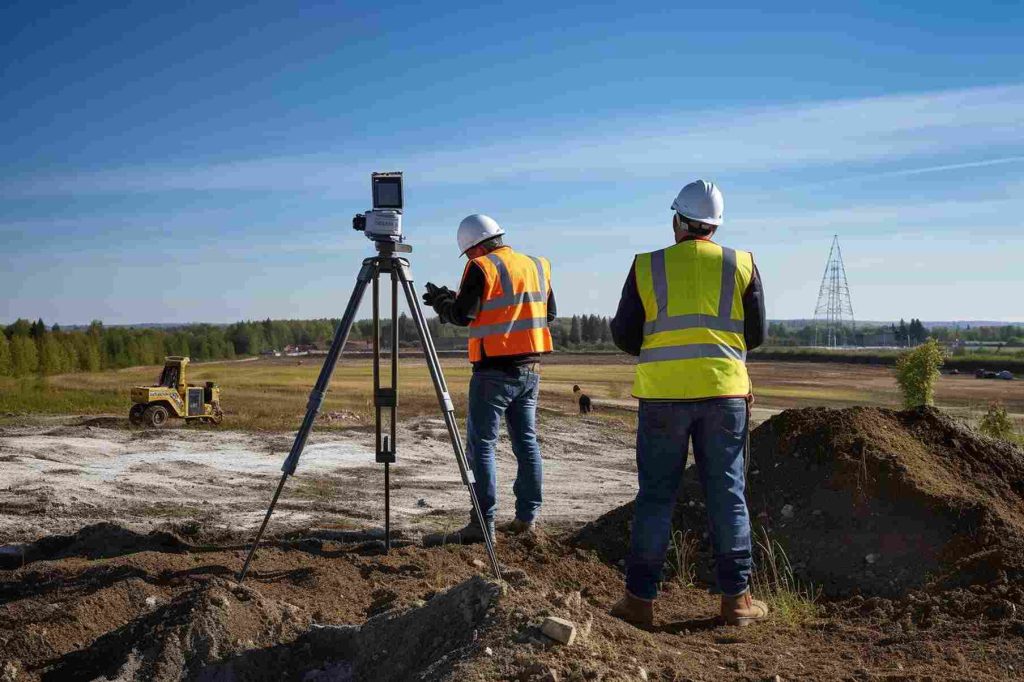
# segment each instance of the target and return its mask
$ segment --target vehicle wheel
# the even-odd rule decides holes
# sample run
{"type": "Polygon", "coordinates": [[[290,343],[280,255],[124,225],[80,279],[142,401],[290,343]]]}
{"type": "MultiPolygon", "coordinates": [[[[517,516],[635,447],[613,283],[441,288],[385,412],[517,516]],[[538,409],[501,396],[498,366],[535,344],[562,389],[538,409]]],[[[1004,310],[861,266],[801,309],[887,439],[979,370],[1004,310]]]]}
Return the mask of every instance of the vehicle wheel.
{"type": "Polygon", "coordinates": [[[145,405],[141,404],[134,404],[130,409],[128,417],[129,417],[130,424],[137,426],[142,424],[145,410],[145,405]]]}
{"type": "Polygon", "coordinates": [[[144,420],[150,427],[159,428],[165,425],[169,415],[167,408],[161,405],[152,405],[145,409],[144,416],[144,420]]]}

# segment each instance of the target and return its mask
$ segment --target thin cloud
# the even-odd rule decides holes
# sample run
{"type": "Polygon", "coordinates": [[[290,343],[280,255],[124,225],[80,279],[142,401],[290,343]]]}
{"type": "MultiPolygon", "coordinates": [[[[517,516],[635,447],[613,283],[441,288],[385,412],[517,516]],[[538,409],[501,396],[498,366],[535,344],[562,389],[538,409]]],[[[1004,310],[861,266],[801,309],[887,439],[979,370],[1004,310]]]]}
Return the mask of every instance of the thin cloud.
{"type": "MultiPolygon", "coordinates": [[[[640,120],[624,125],[602,124],[586,128],[562,122],[547,135],[497,142],[479,140],[472,145],[412,149],[388,155],[373,154],[377,166],[402,168],[422,186],[472,185],[512,179],[541,182],[569,180],[659,177],[684,165],[698,164],[713,174],[808,169],[849,164],[904,162],[922,157],[1017,151],[1024,147],[1024,85],[1011,85],[712,112],[691,112],[640,120]],[[578,132],[566,135],[565,126],[572,125],[578,132]]],[[[307,191],[336,194],[348,186],[362,187],[368,169],[361,163],[339,162],[336,156],[319,155],[272,157],[186,167],[147,166],[89,171],[60,176],[34,177],[8,180],[0,190],[0,195],[11,196],[188,191],[307,191]]],[[[953,169],[957,163],[890,172],[905,175],[953,169]]],[[[1020,160],[1020,155],[970,162],[976,167],[1020,160]]],[[[348,158],[360,158],[356,141],[348,158]]]]}

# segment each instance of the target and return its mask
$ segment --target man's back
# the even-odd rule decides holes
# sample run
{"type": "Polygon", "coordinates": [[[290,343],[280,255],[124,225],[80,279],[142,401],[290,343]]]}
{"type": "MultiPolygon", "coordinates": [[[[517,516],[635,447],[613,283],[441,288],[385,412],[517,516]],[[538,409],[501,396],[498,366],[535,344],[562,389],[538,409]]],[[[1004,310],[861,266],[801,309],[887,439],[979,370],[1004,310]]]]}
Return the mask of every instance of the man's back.
{"type": "MultiPolygon", "coordinates": [[[[620,348],[639,356],[634,392],[639,399],[686,400],[748,395],[750,388],[744,362],[748,346],[746,317],[748,308],[747,299],[760,292],[759,283],[754,287],[757,277],[752,255],[748,252],[724,247],[707,240],[687,239],[667,248],[636,256],[620,302],[620,309],[612,323],[613,337],[620,348]]],[[[763,310],[751,310],[762,328],[763,310]]],[[[761,338],[751,339],[759,345],[761,338]]]]}

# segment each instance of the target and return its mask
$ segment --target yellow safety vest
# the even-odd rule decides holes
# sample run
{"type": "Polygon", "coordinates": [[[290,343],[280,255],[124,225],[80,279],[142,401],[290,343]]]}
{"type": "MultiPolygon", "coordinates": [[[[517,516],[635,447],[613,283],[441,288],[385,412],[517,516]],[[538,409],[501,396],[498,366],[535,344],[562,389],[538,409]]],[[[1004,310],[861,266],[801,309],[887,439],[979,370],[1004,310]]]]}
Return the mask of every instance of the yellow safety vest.
{"type": "Polygon", "coordinates": [[[635,256],[636,285],[645,310],[644,340],[637,366],[633,394],[642,399],[687,400],[747,395],[752,391],[745,364],[744,315],[742,297],[753,277],[753,258],[751,253],[727,248],[706,240],[686,240],[668,248],[635,256]]]}

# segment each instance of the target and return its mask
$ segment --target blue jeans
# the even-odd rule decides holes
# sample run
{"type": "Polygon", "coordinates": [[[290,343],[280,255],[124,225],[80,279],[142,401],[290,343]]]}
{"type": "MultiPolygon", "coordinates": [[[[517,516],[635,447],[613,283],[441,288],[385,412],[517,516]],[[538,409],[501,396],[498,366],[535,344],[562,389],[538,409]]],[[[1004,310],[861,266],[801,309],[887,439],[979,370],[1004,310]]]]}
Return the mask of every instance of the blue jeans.
{"type": "Polygon", "coordinates": [[[715,561],[718,586],[724,595],[735,596],[747,590],[752,564],[750,522],[744,494],[744,453],[747,416],[743,398],[723,398],[686,402],[640,401],[637,440],[637,459],[639,490],[636,500],[630,556],[627,565],[626,585],[629,592],[642,599],[653,599],[656,595],[670,538],[672,516],[686,461],[689,441],[692,436],[696,468],[707,504],[709,537],[715,561]]]}
{"type": "Polygon", "coordinates": [[[475,489],[485,521],[493,521],[497,510],[497,498],[495,457],[501,419],[504,414],[513,451],[518,463],[517,474],[513,489],[516,499],[516,518],[530,523],[535,519],[542,502],[542,460],[535,427],[540,375],[532,365],[513,370],[482,370],[474,372],[470,381],[467,429],[467,455],[476,479],[475,489]]]}

